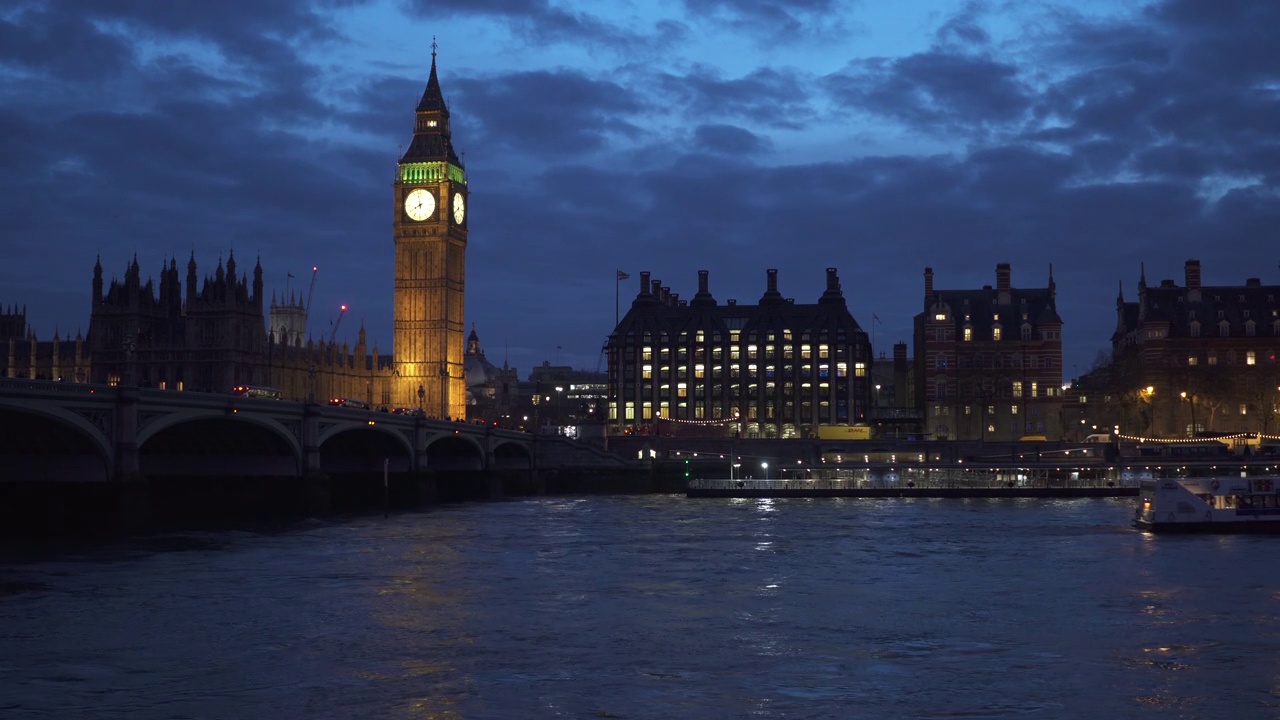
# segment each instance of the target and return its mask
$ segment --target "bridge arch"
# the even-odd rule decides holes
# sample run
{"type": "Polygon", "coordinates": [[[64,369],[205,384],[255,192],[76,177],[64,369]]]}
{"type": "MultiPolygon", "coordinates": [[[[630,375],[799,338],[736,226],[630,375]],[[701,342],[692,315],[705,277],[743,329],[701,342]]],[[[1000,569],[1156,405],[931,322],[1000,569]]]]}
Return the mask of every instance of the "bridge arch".
{"type": "Polygon", "coordinates": [[[147,422],[138,433],[139,471],[143,476],[182,476],[197,475],[274,476],[297,477],[301,474],[302,455],[300,442],[287,428],[272,418],[246,413],[228,413],[222,410],[192,409],[173,412],[147,422]]]}
{"type": "Polygon", "coordinates": [[[533,465],[533,455],[530,447],[522,442],[509,441],[498,441],[493,447],[494,470],[519,470],[532,469],[533,465]]]}
{"type": "Polygon", "coordinates": [[[46,403],[39,404],[8,400],[0,402],[0,462],[9,477],[30,480],[104,482],[110,480],[114,463],[114,446],[104,430],[84,416],[71,410],[46,403]]]}
{"type": "Polygon", "coordinates": [[[317,443],[320,451],[321,471],[328,473],[344,473],[381,471],[384,460],[388,462],[387,469],[392,472],[407,472],[413,469],[413,445],[402,432],[393,427],[365,422],[342,422],[325,428],[320,432],[317,443]]]}
{"type": "Polygon", "coordinates": [[[437,471],[458,470],[484,470],[486,465],[486,448],[476,436],[455,431],[437,433],[427,438],[425,449],[428,469],[437,471]]]}

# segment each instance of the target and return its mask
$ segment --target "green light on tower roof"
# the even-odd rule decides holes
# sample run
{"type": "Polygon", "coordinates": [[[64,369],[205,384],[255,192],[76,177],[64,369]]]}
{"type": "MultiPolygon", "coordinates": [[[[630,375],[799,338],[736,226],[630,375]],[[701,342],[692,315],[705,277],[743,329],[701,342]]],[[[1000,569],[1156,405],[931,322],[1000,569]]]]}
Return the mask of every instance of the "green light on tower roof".
{"type": "Polygon", "coordinates": [[[450,180],[463,184],[467,183],[464,169],[444,161],[435,161],[433,162],[423,162],[403,163],[398,166],[398,181],[406,183],[429,183],[450,180]]]}

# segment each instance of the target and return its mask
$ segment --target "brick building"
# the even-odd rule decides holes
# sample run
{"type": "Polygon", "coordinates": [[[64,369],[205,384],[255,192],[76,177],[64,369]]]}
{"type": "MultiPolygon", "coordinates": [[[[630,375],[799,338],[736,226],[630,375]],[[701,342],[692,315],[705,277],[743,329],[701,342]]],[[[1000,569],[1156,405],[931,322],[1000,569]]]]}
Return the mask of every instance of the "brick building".
{"type": "Polygon", "coordinates": [[[1056,311],[1056,287],[1050,270],[1047,287],[1027,289],[1012,286],[1010,264],[1002,263],[996,266],[996,287],[988,285],[978,289],[942,290],[935,288],[933,268],[925,268],[923,311],[914,318],[916,395],[924,412],[925,432],[935,439],[1011,441],[1027,436],[1062,437],[1062,320],[1056,311]]]}

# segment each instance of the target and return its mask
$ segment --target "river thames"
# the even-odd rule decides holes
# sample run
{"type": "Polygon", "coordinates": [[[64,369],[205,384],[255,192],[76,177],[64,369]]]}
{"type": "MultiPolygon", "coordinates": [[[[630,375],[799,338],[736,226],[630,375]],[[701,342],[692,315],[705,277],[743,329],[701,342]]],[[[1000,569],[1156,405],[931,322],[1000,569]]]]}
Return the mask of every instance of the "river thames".
{"type": "Polygon", "coordinates": [[[1237,536],[1152,537],[1129,528],[1133,499],[1035,500],[878,499],[692,500],[678,495],[538,499],[441,507],[418,513],[318,521],[283,528],[174,533],[73,549],[8,549],[0,560],[0,718],[69,718],[503,718],[1271,718],[1280,717],[1280,538],[1237,536]]]}

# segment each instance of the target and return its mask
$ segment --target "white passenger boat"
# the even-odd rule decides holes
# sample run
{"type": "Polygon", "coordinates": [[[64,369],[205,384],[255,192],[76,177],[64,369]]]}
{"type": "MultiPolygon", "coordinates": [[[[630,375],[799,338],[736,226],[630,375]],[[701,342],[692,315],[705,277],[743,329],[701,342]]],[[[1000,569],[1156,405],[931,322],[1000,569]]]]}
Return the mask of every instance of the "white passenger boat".
{"type": "Polygon", "coordinates": [[[1237,476],[1142,479],[1140,485],[1134,523],[1138,529],[1156,532],[1172,531],[1229,532],[1280,532],[1280,483],[1275,476],[1241,477],[1237,476]]]}

